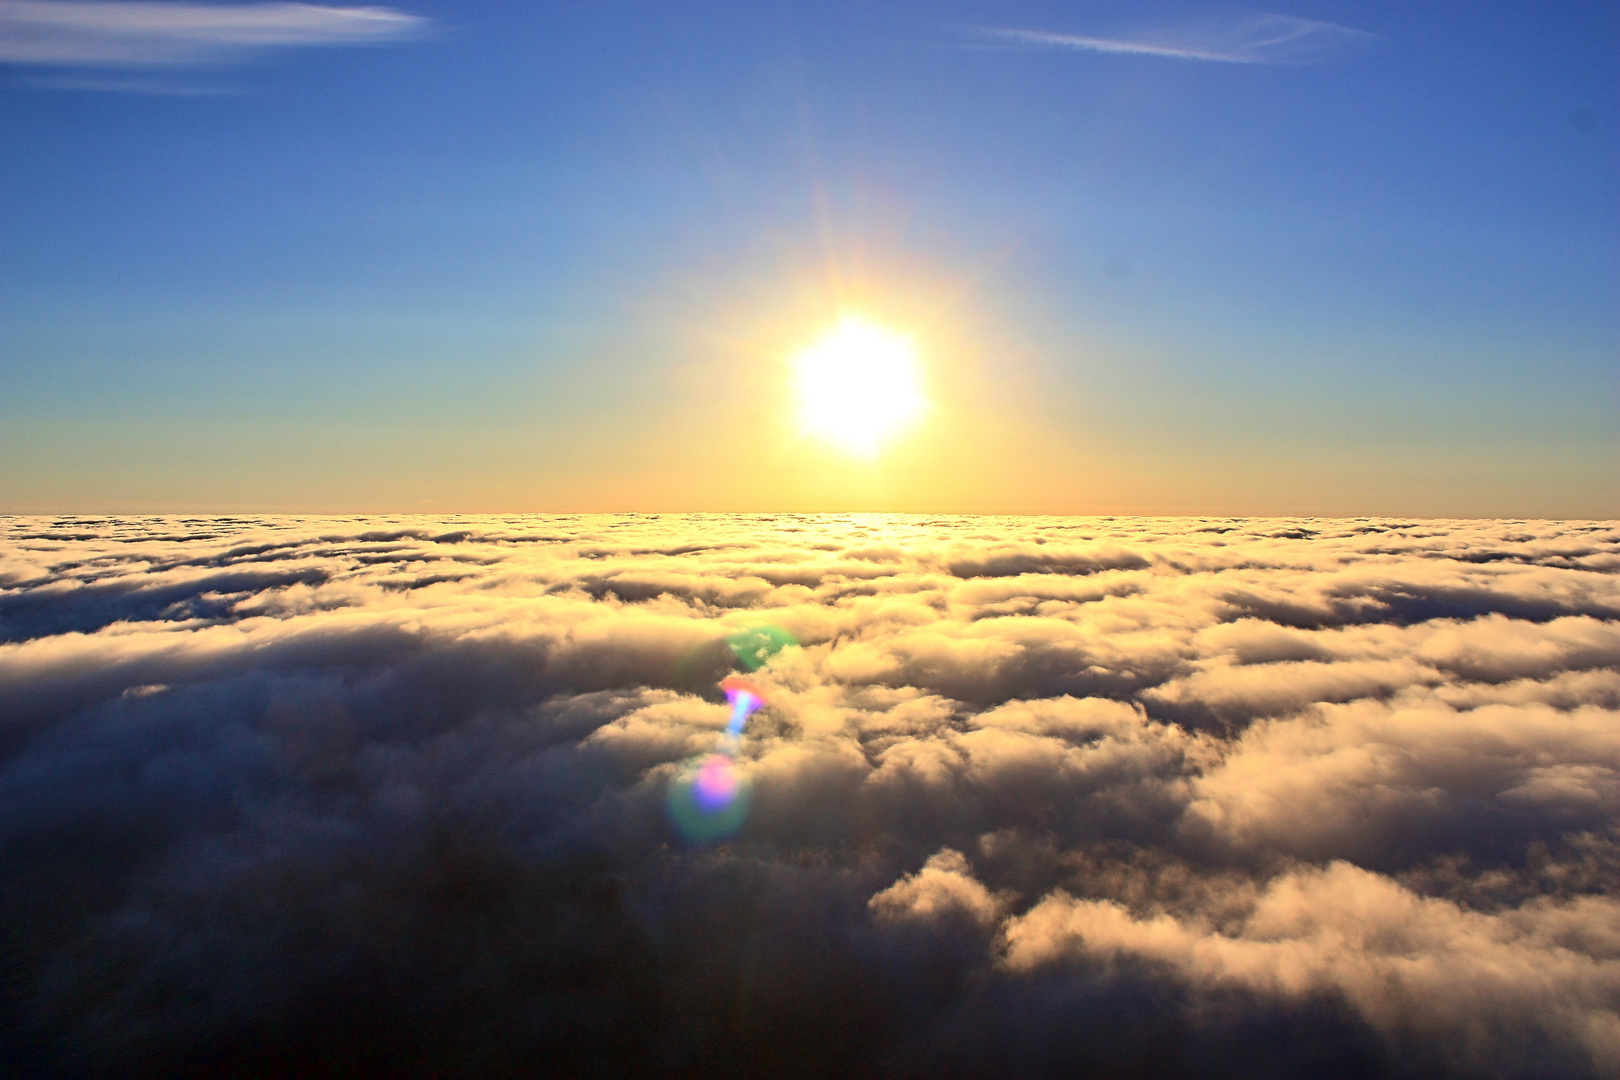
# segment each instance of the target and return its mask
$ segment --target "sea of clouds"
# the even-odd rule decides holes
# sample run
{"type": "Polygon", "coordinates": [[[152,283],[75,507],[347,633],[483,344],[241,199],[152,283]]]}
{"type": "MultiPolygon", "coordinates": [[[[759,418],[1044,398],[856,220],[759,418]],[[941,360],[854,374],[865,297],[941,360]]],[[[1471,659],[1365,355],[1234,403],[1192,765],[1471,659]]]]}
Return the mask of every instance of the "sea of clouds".
{"type": "Polygon", "coordinates": [[[1603,522],[706,516],[0,519],[0,1072],[22,1076],[667,1076],[1594,1077],[1620,1070],[1620,527],[1603,522]],[[682,764],[718,745],[730,715],[718,681],[741,666],[727,636],[769,623],[798,639],[750,677],[769,695],[737,748],[752,798],[736,836],[700,845],[682,838],[665,809],[682,764]]]}

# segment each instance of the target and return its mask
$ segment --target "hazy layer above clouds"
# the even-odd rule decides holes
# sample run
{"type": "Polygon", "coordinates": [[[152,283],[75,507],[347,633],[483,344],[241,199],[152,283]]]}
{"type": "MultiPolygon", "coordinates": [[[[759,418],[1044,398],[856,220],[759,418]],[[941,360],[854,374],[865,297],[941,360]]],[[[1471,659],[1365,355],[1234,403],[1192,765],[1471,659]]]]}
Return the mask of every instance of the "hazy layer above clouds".
{"type": "Polygon", "coordinates": [[[0,542],[0,914],[6,1068],[26,1076],[208,1074],[441,1076],[691,1074],[1279,1076],[1604,1076],[1620,1065],[1620,530],[1613,523],[771,517],[4,519],[0,542]],[[665,820],[665,790],[682,762],[717,745],[729,716],[717,682],[737,665],[726,636],[764,623],[798,638],[754,676],[770,697],[742,739],[751,814],[730,843],[688,845],[665,820]]]}

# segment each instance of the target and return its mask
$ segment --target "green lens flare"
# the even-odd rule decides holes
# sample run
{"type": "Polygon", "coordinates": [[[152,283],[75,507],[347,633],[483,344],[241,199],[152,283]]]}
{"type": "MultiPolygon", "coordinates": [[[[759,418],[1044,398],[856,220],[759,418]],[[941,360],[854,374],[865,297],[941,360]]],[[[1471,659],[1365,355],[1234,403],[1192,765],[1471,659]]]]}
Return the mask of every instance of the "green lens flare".
{"type": "Polygon", "coordinates": [[[765,664],[770,658],[785,648],[798,645],[796,638],[786,630],[773,625],[763,624],[739,629],[726,637],[726,643],[741,664],[749,671],[755,671],[765,664]]]}

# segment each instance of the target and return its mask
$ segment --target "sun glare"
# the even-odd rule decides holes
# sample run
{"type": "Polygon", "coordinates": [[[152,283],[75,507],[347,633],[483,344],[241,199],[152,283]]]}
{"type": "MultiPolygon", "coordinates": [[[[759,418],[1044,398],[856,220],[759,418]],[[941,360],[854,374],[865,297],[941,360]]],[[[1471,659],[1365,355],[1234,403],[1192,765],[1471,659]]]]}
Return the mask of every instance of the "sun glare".
{"type": "Polygon", "coordinates": [[[868,456],[875,453],[882,443],[921,413],[926,404],[921,391],[916,353],[911,339],[856,316],[844,316],[837,325],[793,358],[805,431],[827,439],[852,452],[868,456]]]}

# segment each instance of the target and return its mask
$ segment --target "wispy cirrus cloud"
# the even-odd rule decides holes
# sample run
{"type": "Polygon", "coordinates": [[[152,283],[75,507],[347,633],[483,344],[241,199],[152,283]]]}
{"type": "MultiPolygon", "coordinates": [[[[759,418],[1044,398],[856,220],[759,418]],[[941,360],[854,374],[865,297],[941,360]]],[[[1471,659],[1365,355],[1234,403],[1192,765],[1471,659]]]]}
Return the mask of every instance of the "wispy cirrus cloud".
{"type": "Polygon", "coordinates": [[[1248,64],[1279,64],[1308,62],[1370,35],[1364,32],[1336,24],[1287,15],[1263,14],[1232,20],[1207,20],[1173,27],[1105,37],[1016,28],[974,27],[975,34],[1001,42],[1035,48],[1062,48],[1102,53],[1152,56],[1186,60],[1248,64]]]}
{"type": "Polygon", "coordinates": [[[414,36],[428,26],[425,18],[381,7],[332,7],[298,3],[221,4],[122,0],[0,0],[0,63],[70,67],[144,67],[229,62],[264,49],[279,47],[379,44],[414,36]]]}

